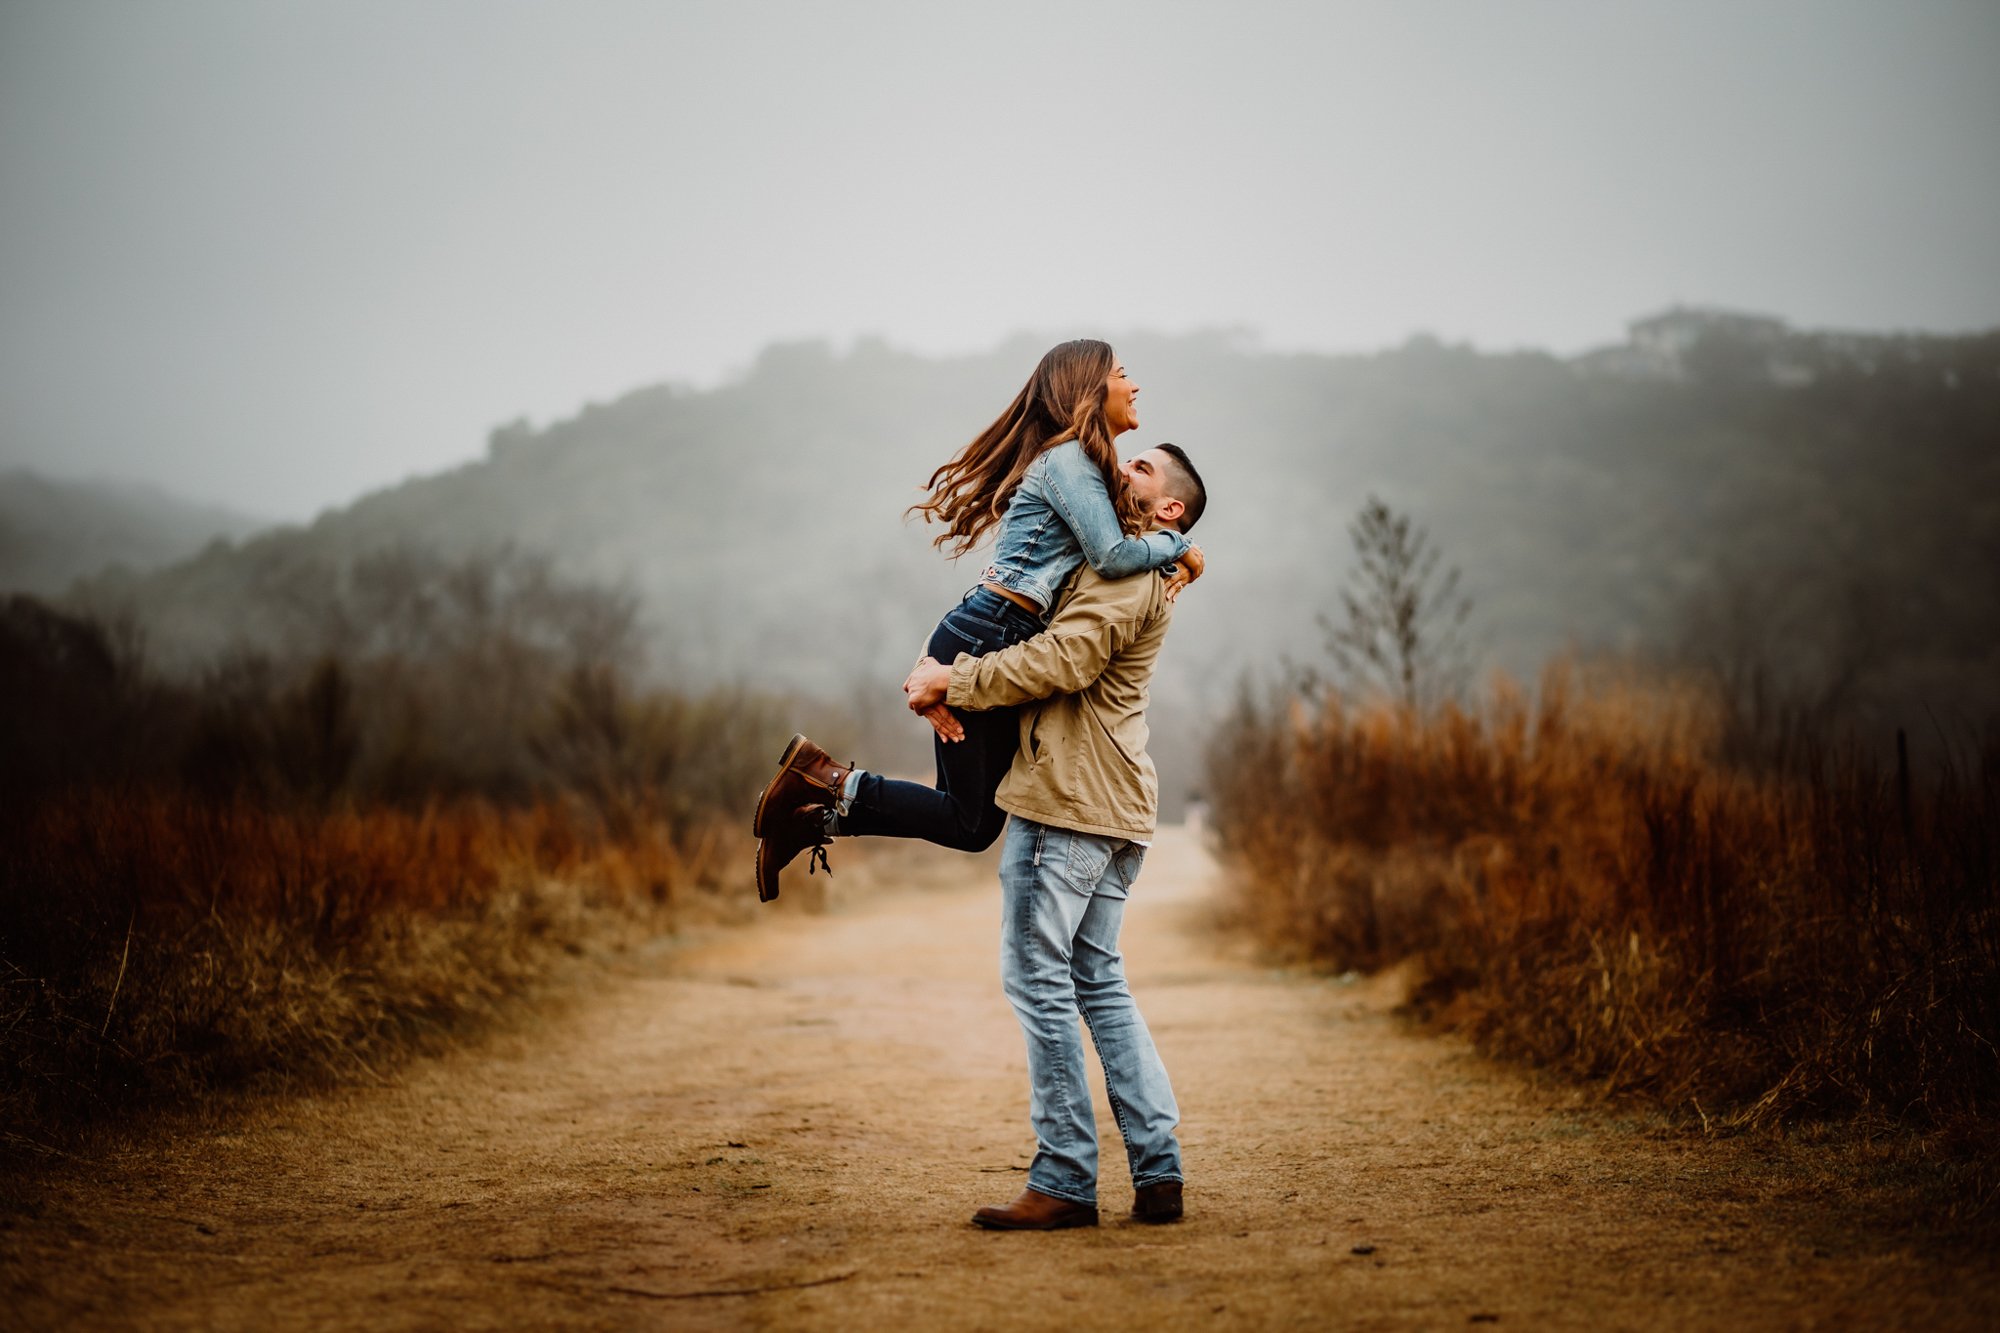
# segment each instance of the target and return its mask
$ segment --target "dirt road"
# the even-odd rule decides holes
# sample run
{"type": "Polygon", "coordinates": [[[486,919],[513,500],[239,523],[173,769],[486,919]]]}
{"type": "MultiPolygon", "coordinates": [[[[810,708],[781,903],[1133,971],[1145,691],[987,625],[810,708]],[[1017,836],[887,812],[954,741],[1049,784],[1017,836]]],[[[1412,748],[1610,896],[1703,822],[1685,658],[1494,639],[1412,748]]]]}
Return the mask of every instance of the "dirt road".
{"type": "Polygon", "coordinates": [[[1017,1192],[1029,1155],[1022,1042],[996,982],[996,894],[984,863],[942,861],[949,885],[875,895],[822,916],[781,909],[753,927],[653,951],[539,1022],[367,1088],[277,1104],[224,1131],[203,1129],[55,1173],[0,1235],[13,1328],[994,1328],[1152,1326],[1171,1320],[1223,1328],[1626,1328],[1991,1327],[2000,1304],[1996,1274],[1826,1211],[1816,1189],[1767,1145],[1699,1142],[1594,1109],[1396,1023],[1388,982],[1350,984],[1262,967],[1212,926],[1213,867],[1187,833],[1164,830],[1126,918],[1128,967],[1180,1095],[1189,1180],[1187,1221],[1158,1229],[1129,1224],[1122,1152],[1105,1152],[1104,1227],[1046,1235],[985,1233],[967,1224],[973,1208],[1017,1192]]]}

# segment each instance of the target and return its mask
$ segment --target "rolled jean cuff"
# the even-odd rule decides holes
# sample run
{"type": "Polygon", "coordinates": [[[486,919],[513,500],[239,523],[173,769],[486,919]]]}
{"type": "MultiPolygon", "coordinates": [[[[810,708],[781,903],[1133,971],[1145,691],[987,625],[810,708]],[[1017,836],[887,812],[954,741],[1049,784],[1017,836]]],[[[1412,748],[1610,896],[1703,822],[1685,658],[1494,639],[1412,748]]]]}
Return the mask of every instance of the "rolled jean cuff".
{"type": "Polygon", "coordinates": [[[851,812],[852,804],[858,794],[862,779],[867,776],[866,771],[857,767],[851,769],[835,794],[834,807],[836,817],[847,817],[851,812]]]}
{"type": "Polygon", "coordinates": [[[1037,1182],[1031,1172],[1027,1186],[1039,1193],[1088,1207],[1097,1207],[1097,1202],[1094,1191],[1088,1193],[1078,1192],[1037,1182]]]}

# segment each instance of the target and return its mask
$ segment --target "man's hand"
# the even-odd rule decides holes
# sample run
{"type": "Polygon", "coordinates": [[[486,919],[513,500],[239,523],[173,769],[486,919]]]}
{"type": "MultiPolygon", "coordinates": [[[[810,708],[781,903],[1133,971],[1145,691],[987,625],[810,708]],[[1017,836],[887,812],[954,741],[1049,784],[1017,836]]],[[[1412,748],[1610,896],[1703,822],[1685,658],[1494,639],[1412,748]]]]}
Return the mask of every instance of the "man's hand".
{"type": "Polygon", "coordinates": [[[922,656],[910,671],[910,676],[902,685],[902,692],[910,698],[910,713],[926,713],[944,702],[944,694],[952,685],[952,669],[933,656],[922,656]]]}
{"type": "Polygon", "coordinates": [[[1205,558],[1199,545],[1192,544],[1177,562],[1175,572],[1167,579],[1164,595],[1168,602],[1175,601],[1181,590],[1200,577],[1205,570],[1205,558]]]}
{"type": "Polygon", "coordinates": [[[927,655],[919,661],[904,683],[904,689],[910,708],[930,723],[939,738],[947,742],[956,742],[964,739],[965,732],[959,719],[943,702],[949,685],[950,669],[927,655]]]}
{"type": "Polygon", "coordinates": [[[903,688],[912,711],[922,713],[944,703],[950,680],[950,668],[927,656],[920,659],[904,683],[903,688]]]}

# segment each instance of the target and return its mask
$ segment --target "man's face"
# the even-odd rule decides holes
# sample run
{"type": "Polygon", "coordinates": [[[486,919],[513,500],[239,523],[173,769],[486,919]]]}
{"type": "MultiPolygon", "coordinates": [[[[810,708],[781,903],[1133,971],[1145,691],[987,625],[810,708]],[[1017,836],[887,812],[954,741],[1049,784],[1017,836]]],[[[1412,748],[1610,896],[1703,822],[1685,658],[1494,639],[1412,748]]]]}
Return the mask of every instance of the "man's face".
{"type": "Polygon", "coordinates": [[[1164,469],[1172,462],[1165,453],[1157,449],[1144,452],[1123,463],[1121,467],[1144,515],[1150,519],[1166,497],[1164,469]]]}

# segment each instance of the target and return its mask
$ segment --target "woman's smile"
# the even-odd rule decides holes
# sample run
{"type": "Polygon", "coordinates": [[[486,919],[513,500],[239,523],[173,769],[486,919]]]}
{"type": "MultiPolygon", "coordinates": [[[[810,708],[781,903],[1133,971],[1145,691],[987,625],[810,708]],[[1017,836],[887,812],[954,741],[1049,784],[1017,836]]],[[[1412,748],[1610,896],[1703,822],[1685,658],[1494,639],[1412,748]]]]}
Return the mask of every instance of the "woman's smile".
{"type": "Polygon", "coordinates": [[[1104,418],[1114,435],[1135,429],[1138,423],[1136,400],[1139,388],[1129,377],[1124,367],[1119,363],[1107,379],[1104,418]]]}

